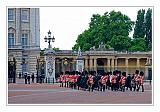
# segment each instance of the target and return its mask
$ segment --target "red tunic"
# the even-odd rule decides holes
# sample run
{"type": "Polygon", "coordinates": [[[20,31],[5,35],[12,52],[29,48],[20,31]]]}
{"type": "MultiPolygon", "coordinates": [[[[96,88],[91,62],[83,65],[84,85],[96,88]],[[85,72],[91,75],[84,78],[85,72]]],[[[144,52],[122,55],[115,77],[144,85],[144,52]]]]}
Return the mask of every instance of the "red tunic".
{"type": "Polygon", "coordinates": [[[115,85],[116,81],[117,76],[113,75],[111,80],[113,84],[114,83],[115,85]]]}
{"type": "Polygon", "coordinates": [[[122,76],[120,80],[120,84],[124,85],[126,81],[126,77],[122,76]]]}
{"type": "Polygon", "coordinates": [[[101,82],[102,84],[106,84],[106,83],[108,80],[108,76],[101,76],[101,82]]]}
{"type": "Polygon", "coordinates": [[[91,84],[93,84],[93,77],[94,76],[90,75],[88,77],[88,82],[91,84]]]}
{"type": "Polygon", "coordinates": [[[140,77],[139,74],[135,74],[134,79],[136,82],[139,81],[140,77]]]}
{"type": "Polygon", "coordinates": [[[144,76],[140,76],[139,81],[140,85],[143,85],[144,81],[144,76]]]}

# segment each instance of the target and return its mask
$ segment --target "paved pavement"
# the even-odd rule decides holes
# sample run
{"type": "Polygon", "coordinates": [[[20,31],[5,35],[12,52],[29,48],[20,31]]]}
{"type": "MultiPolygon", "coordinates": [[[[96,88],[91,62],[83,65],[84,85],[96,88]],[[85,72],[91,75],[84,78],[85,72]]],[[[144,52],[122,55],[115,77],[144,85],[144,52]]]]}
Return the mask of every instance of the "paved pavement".
{"type": "Polygon", "coordinates": [[[152,89],[151,85],[147,84],[145,84],[145,92],[135,92],[127,90],[126,92],[120,92],[122,91],[115,92],[110,90],[104,91],[106,92],[94,91],[92,92],[80,90],[75,90],[70,88],[66,88],[58,87],[60,86],[56,83],[57,84],[34,84],[36,83],[28,84],[24,84],[23,80],[21,79],[15,84],[8,84],[8,104],[152,104],[152,89]]]}

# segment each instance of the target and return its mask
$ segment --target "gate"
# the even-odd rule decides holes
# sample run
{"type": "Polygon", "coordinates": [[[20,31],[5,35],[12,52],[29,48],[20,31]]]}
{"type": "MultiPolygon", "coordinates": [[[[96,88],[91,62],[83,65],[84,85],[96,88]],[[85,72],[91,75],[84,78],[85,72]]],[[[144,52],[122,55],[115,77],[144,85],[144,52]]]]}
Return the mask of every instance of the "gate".
{"type": "Polygon", "coordinates": [[[13,60],[14,61],[8,61],[8,83],[16,83],[16,61],[14,57],[13,60]]]}

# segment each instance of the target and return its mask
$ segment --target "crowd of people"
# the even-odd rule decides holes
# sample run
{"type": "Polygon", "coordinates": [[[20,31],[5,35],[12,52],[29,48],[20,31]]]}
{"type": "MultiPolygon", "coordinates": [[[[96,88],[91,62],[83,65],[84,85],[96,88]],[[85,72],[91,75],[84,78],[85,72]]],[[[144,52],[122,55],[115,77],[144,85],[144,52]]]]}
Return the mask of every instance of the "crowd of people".
{"type": "Polygon", "coordinates": [[[34,83],[34,79],[35,79],[34,73],[33,72],[31,76],[28,72],[28,75],[26,72],[24,75],[25,84],[30,84],[31,82],[34,83]]]}
{"type": "Polygon", "coordinates": [[[58,82],[60,83],[60,87],[72,88],[75,89],[87,91],[95,91],[93,90],[102,91],[110,90],[113,91],[121,91],[125,92],[126,90],[130,89],[130,91],[139,91],[141,87],[141,91],[144,92],[144,85],[143,87],[144,79],[144,72],[139,72],[139,70],[136,70],[134,74],[128,74],[127,76],[126,72],[123,72],[116,70],[112,72],[105,72],[98,74],[97,75],[95,71],[88,71],[90,72],[85,71],[81,73],[76,71],[71,72],[67,71],[65,73],[61,72],[58,78],[58,82]]]}

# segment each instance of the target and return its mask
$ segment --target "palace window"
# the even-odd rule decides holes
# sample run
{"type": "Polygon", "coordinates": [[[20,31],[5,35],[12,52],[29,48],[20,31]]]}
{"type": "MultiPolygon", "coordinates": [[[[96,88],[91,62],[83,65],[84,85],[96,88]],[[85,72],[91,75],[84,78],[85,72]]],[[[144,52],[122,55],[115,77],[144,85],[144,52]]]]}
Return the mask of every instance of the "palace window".
{"type": "Polygon", "coordinates": [[[22,18],[20,19],[23,21],[28,21],[29,19],[29,11],[27,10],[22,10],[21,13],[22,17],[21,15],[22,18]]]}
{"type": "Polygon", "coordinates": [[[8,33],[8,48],[12,48],[14,44],[14,33],[8,33]]]}
{"type": "Polygon", "coordinates": [[[22,46],[25,47],[28,45],[28,34],[22,34],[21,43],[22,46]]]}
{"type": "Polygon", "coordinates": [[[9,21],[13,21],[14,19],[14,10],[12,9],[8,9],[8,19],[9,21]]]}

